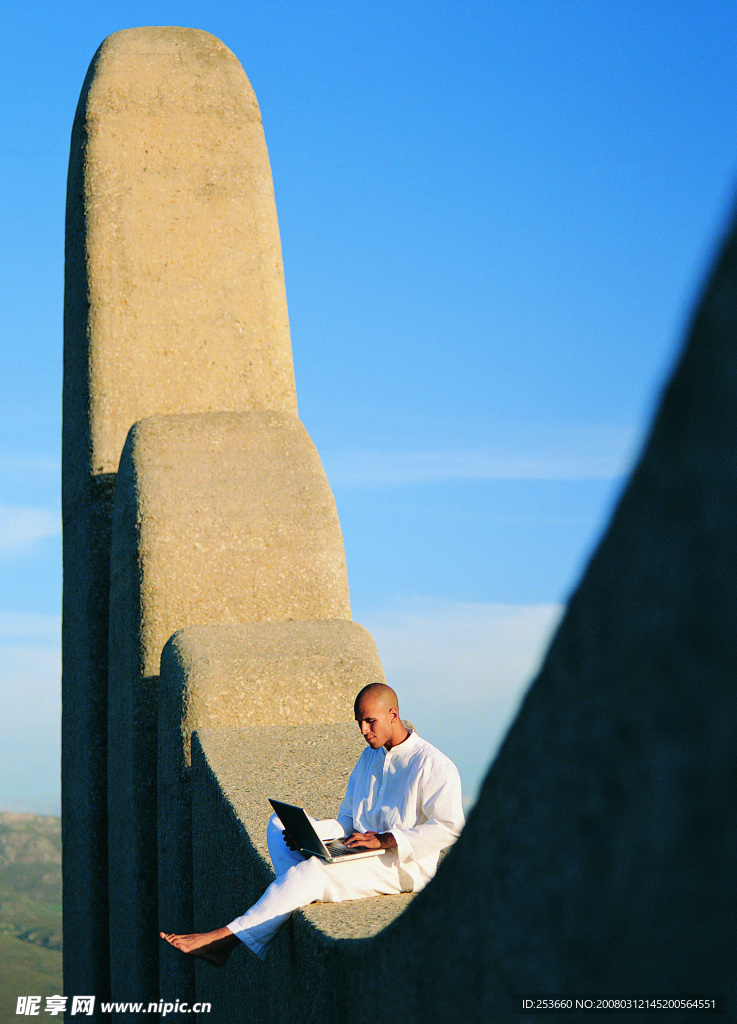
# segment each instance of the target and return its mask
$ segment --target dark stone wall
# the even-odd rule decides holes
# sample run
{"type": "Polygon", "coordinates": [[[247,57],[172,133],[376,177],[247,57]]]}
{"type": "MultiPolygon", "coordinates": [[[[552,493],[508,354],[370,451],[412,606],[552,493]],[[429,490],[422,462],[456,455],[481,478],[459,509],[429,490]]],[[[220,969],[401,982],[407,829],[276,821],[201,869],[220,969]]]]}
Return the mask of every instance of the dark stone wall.
{"type": "MultiPolygon", "coordinates": [[[[615,514],[574,595],[551,649],[488,776],[462,836],[441,865],[437,878],[381,934],[361,939],[344,938],[332,928],[332,908],[318,905],[296,913],[263,967],[247,958],[224,979],[221,1000],[242,986],[241,969],[266,996],[248,1008],[253,1021],[375,1020],[375,993],[386,994],[392,1017],[403,1022],[533,1021],[540,1016],[514,1013],[514,996],[579,994],[724,997],[733,1016],[737,1008],[737,878],[737,686],[737,238],[733,236],[724,249],[693,324],[690,341],[665,392],[649,439],[615,514]],[[371,979],[367,998],[361,998],[366,977],[371,979]]],[[[200,769],[212,795],[219,785],[212,756],[200,769]]],[[[219,975],[201,967],[202,992],[217,992],[219,975]]],[[[365,916],[361,900],[350,908],[358,935],[365,916]]],[[[705,1018],[686,1010],[667,1017],[675,1022],[705,1018]]],[[[222,1020],[240,1020],[234,1003],[222,1020]]],[[[580,1011],[571,1020],[600,1019],[580,1011]]],[[[609,1019],[636,1020],[629,1012],[609,1019]]]]}

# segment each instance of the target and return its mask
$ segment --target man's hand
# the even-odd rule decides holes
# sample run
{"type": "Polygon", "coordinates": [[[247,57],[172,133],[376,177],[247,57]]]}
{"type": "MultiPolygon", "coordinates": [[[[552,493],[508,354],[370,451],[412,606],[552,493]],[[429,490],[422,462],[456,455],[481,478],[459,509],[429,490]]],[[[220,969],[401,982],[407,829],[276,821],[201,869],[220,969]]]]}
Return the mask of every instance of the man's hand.
{"type": "Polygon", "coordinates": [[[370,831],[365,833],[354,832],[353,834],[343,840],[344,844],[350,847],[354,847],[358,846],[370,849],[388,849],[398,846],[394,836],[391,832],[379,833],[370,831]]]}
{"type": "Polygon", "coordinates": [[[290,850],[299,852],[301,848],[295,839],[287,830],[283,830],[282,834],[284,839],[285,843],[290,850]]]}

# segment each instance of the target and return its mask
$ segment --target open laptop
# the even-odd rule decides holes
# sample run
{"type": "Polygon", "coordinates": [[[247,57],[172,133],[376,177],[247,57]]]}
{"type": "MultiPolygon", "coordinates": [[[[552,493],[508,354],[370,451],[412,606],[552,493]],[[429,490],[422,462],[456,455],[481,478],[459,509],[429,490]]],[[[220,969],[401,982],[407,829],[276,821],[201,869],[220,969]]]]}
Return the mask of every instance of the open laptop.
{"type": "Polygon", "coordinates": [[[285,828],[294,838],[298,844],[302,853],[320,857],[330,864],[347,857],[358,858],[372,856],[383,853],[384,849],[369,849],[365,847],[348,847],[338,838],[324,842],[318,836],[305,811],[301,808],[275,800],[268,800],[285,828]]]}

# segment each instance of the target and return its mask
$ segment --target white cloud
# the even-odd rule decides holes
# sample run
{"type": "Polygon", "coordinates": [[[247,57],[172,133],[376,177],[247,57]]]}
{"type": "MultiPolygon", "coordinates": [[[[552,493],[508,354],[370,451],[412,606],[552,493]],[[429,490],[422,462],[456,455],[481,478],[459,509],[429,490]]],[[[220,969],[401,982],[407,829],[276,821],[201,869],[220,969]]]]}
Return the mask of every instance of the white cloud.
{"type": "Polygon", "coordinates": [[[419,599],[395,602],[362,616],[362,622],[374,637],[387,679],[399,693],[403,715],[412,720],[420,732],[440,747],[459,765],[466,793],[472,797],[507,730],[531,681],[535,676],[564,610],[560,605],[523,606],[456,602],[436,602],[419,599]]]}
{"type": "Polygon", "coordinates": [[[382,486],[466,480],[536,480],[540,481],[611,480],[620,478],[629,470],[638,436],[634,430],[593,425],[582,427],[540,426],[520,430],[518,435],[504,442],[481,448],[440,448],[410,451],[346,449],[320,452],[328,478],[333,486],[382,486]]]}
{"type": "Polygon", "coordinates": [[[61,534],[61,512],[52,512],[47,509],[31,506],[22,506],[0,505],[0,556],[17,555],[33,547],[38,541],[61,534]]]}
{"type": "Polygon", "coordinates": [[[491,693],[503,693],[529,679],[537,669],[544,647],[563,611],[559,605],[522,606],[489,603],[445,602],[415,599],[408,601],[397,601],[371,615],[372,632],[384,658],[395,671],[421,676],[436,697],[446,694],[449,678],[462,677],[462,686],[453,685],[457,696],[464,699],[486,698],[491,693]]]}

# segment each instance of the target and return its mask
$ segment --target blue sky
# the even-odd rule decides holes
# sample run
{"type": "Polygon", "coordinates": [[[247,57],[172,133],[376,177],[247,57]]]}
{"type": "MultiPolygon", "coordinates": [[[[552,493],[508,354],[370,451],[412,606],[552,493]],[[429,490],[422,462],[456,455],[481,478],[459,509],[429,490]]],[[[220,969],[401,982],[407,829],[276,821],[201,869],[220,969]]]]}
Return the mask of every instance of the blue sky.
{"type": "Polygon", "coordinates": [[[241,60],[259,99],[272,165],[282,240],[300,413],[322,457],[336,497],[346,544],[354,617],[372,631],[389,678],[418,729],[456,759],[472,796],[623,485],[732,207],[737,168],[737,8],[730,2],[551,0],[233,3],[3,0],[0,157],[3,184],[0,346],[0,808],[58,810],[61,551],[59,495],[64,203],[70,127],[86,68],[101,40],[119,28],[172,23],[205,29],[222,39],[241,60]]]}

